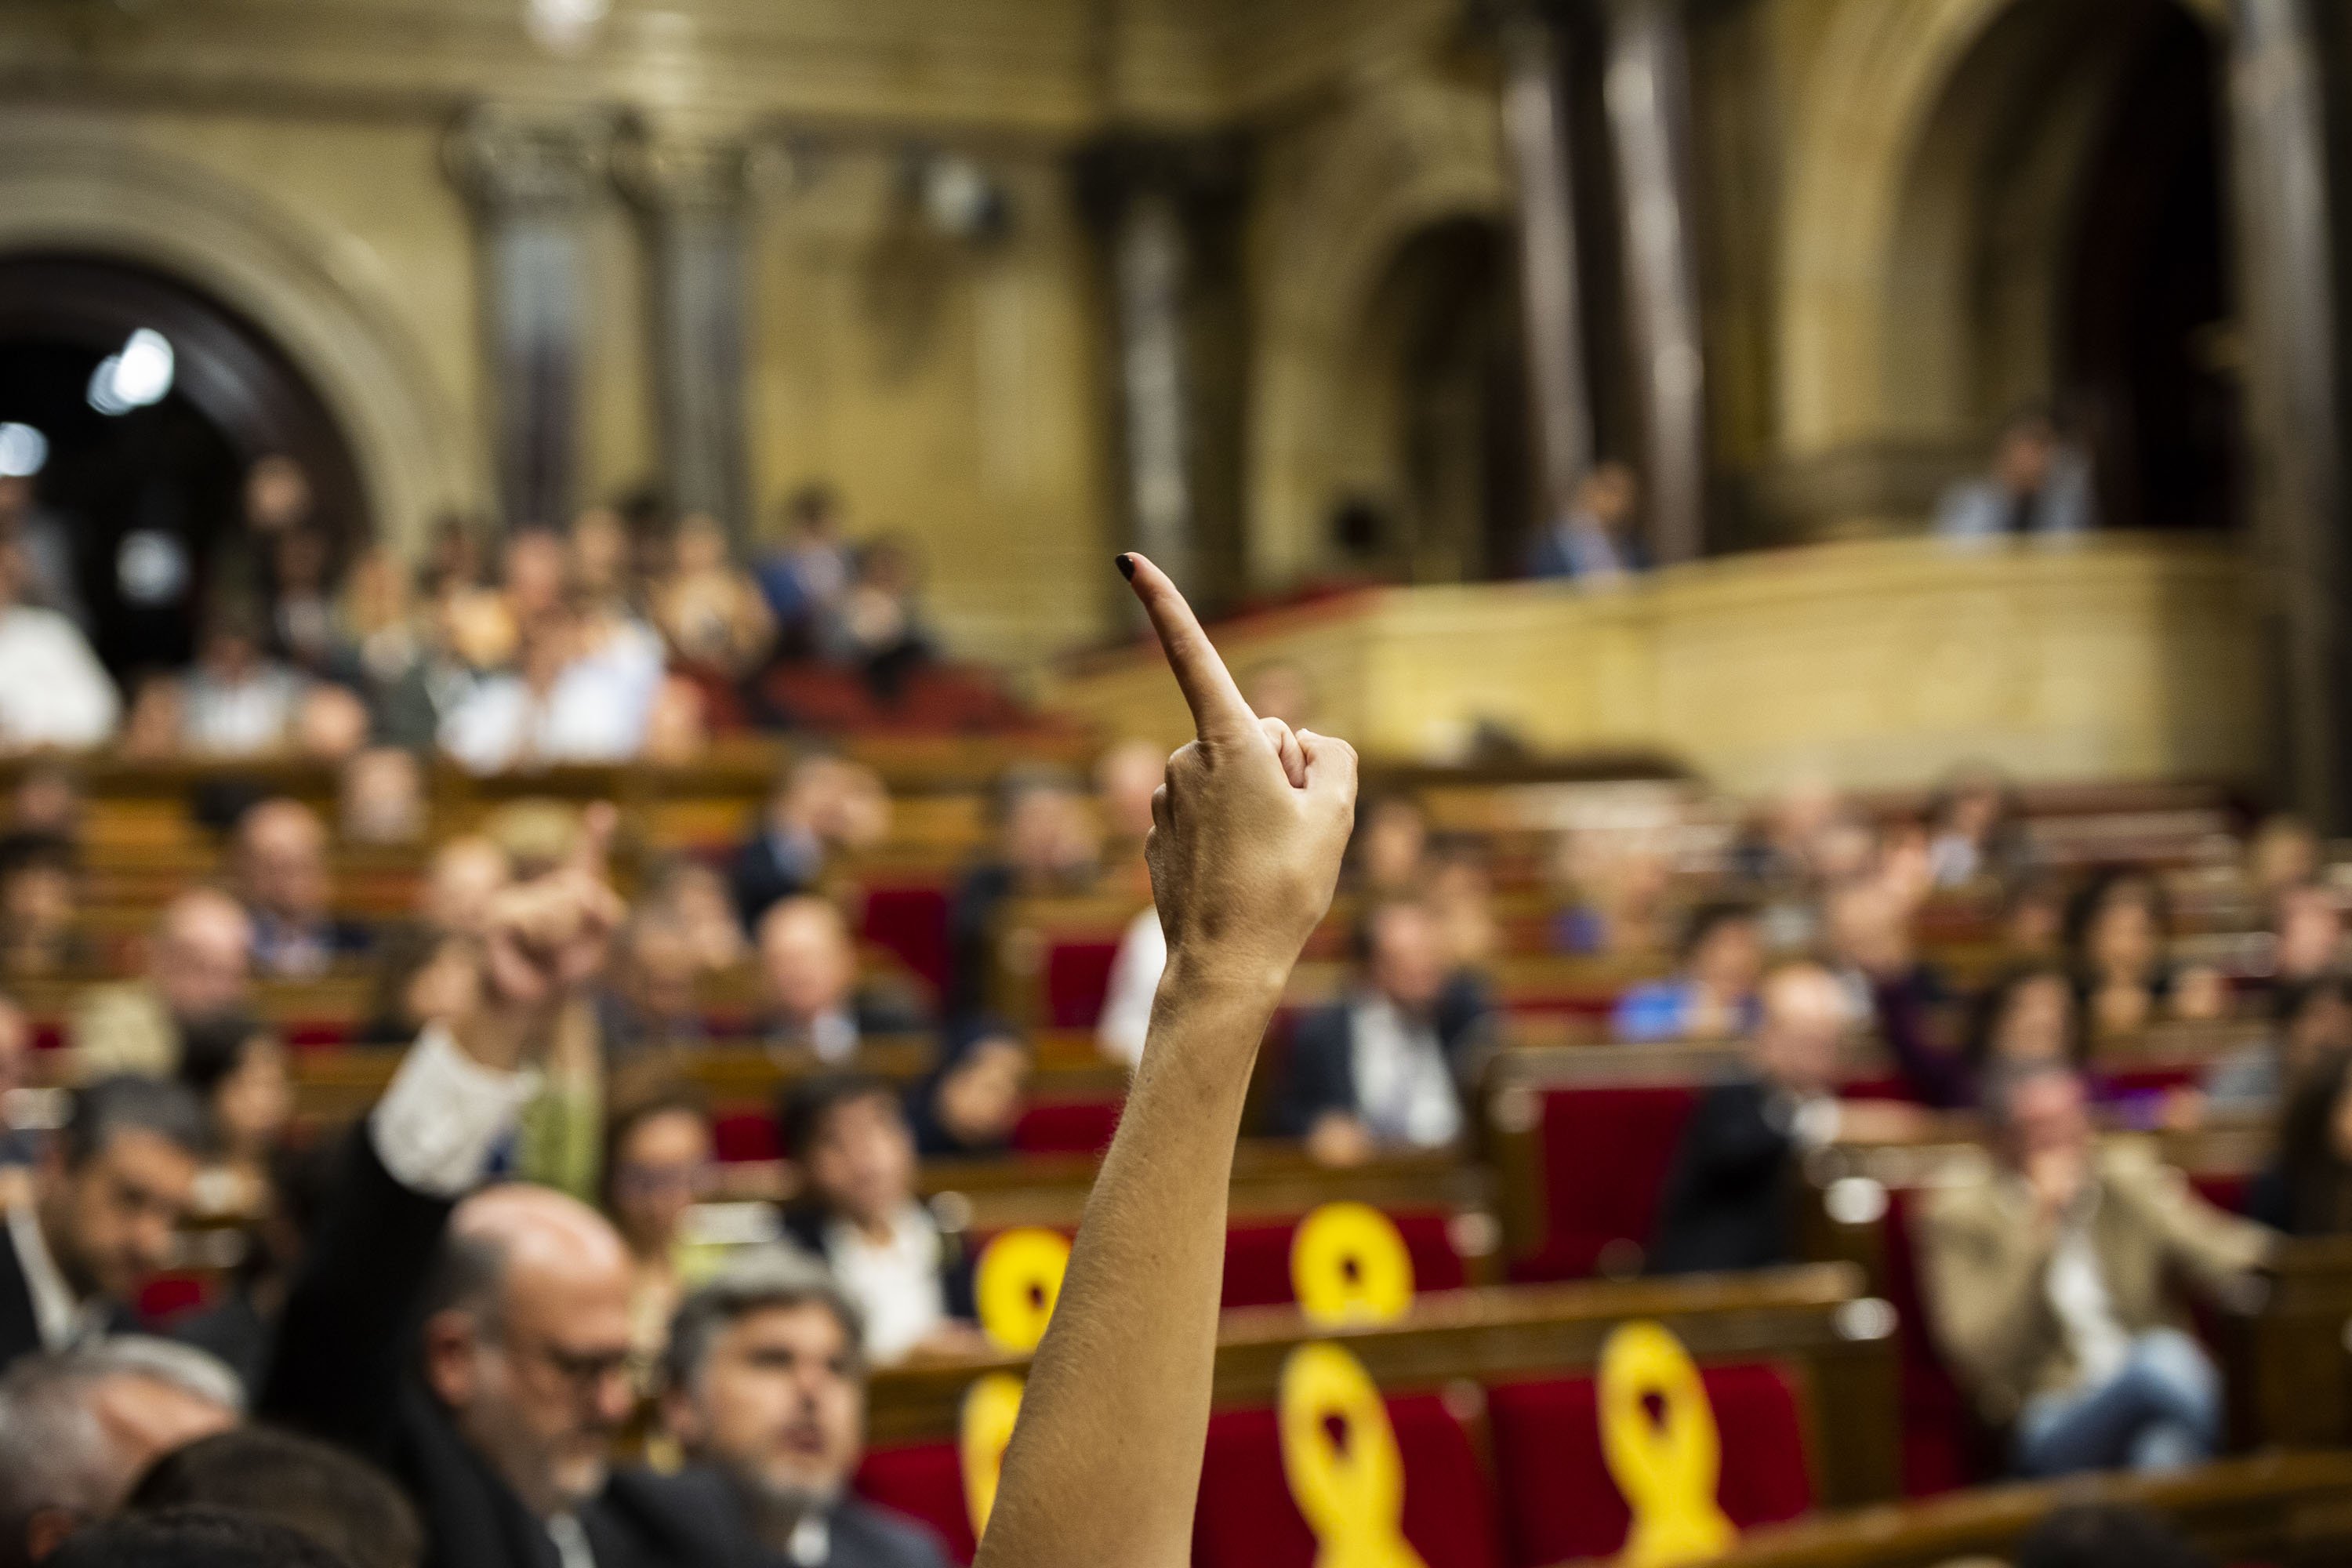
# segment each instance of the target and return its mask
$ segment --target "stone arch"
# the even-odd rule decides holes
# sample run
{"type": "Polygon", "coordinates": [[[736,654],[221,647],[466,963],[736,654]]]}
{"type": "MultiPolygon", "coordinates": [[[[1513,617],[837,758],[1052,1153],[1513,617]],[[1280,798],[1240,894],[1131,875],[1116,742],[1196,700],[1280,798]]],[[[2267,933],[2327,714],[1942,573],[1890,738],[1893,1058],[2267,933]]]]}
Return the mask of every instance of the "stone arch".
{"type": "Polygon", "coordinates": [[[420,546],[431,518],[450,507],[476,507],[485,493],[472,437],[387,303],[393,285],[299,219],[250,190],[99,126],[29,121],[0,123],[0,255],[59,250],[127,261],[177,279],[239,313],[274,342],[318,392],[352,447],[369,512],[384,542],[409,552],[420,546]]]}
{"type": "MultiPolygon", "coordinates": [[[[1939,443],[1972,436],[1986,406],[2046,388],[2047,326],[2065,219],[2121,62],[2095,7],[2022,0],[1930,0],[1909,6],[1849,0],[1832,18],[1798,93],[1781,256],[1779,399],[1783,446],[1800,458],[1862,444],[1939,443]],[[2027,261],[1988,297],[1971,298],[1983,246],[1995,244],[2027,261]],[[1974,183],[1990,157],[2013,157],[2003,194],[1988,205],[1974,183]],[[2024,120],[2032,121],[2031,147],[1999,147],[2024,120]],[[1989,321],[1994,332],[1988,359],[1975,340],[1989,321]]],[[[2179,0],[2209,27],[2223,23],[2221,0],[2179,0]]]]}
{"type": "Polygon", "coordinates": [[[1391,265],[1415,236],[1460,218],[1506,221],[1511,204],[1493,96],[1465,84],[1414,78],[1384,85],[1339,112],[1283,140],[1268,155],[1251,238],[1258,335],[1252,381],[1254,444],[1247,548],[1250,580],[1258,586],[1280,585],[1315,568],[1324,552],[1323,524],[1360,465],[1361,444],[1349,438],[1378,395],[1360,384],[1362,319],[1391,265]]]}

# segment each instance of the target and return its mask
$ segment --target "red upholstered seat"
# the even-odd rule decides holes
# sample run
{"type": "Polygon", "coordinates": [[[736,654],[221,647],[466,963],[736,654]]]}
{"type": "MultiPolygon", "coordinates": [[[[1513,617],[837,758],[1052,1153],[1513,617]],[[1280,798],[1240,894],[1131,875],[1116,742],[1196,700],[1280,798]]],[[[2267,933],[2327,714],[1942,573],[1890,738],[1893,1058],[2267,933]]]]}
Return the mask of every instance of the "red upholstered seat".
{"type": "MultiPolygon", "coordinates": [[[[1313,1568],[1316,1541],[1291,1499],[1283,1466],[1276,1415],[1270,1407],[1218,1413],[1211,1420],[1194,1532],[1193,1568],[1313,1568]]],[[[1502,1568],[1492,1494],[1470,1435],[1434,1394],[1391,1397],[1385,1402],[1405,1472],[1402,1532],[1430,1568],[1502,1568]]]]}
{"type": "Polygon", "coordinates": [[[1058,1029],[1093,1029],[1099,1021],[1118,950],[1117,934],[1106,940],[1066,937],[1054,940],[1047,952],[1044,974],[1045,1009],[1049,1026],[1058,1029]]]}
{"type": "Polygon", "coordinates": [[[1513,1261],[1510,1271],[1516,1280],[1549,1280],[1590,1276],[1605,1247],[1648,1245],[1662,1186],[1698,1090],[1689,1085],[1643,1085],[1550,1090],[1542,1096],[1539,1139],[1545,1233],[1538,1251],[1513,1261]]]}
{"type": "Polygon", "coordinates": [[[1016,1123],[1012,1139],[1013,1149],[1025,1153],[1098,1153],[1107,1148],[1117,1127],[1124,1104],[1119,1099],[1091,1098],[1073,1100],[1046,1100],[1031,1102],[1016,1123]]]}
{"type": "Polygon", "coordinates": [[[944,990],[951,965],[948,932],[949,898],[943,888],[931,884],[871,887],[866,890],[860,938],[891,952],[936,992],[944,990]]]}
{"type": "MultiPolygon", "coordinates": [[[[1535,1568],[1570,1559],[1609,1557],[1622,1549],[1630,1523],[1629,1510],[1606,1467],[1601,1442],[1596,1384],[1590,1376],[1508,1384],[1488,1390],[1497,1488],[1502,1498],[1507,1561],[1517,1568],[1535,1568]]],[[[1781,1373],[1768,1365],[1705,1368],[1703,1377],[1720,1436],[1722,1462],[1717,1499],[1727,1517],[1741,1529],[1791,1519],[1810,1510],[1815,1498],[1805,1455],[1804,1426],[1795,1389],[1781,1373]]]]}
{"type": "Polygon", "coordinates": [[[913,1517],[935,1531],[959,1563],[970,1563],[977,1545],[971,1531],[956,1444],[952,1442],[933,1442],[874,1448],[866,1454],[854,1480],[855,1489],[866,1500],[913,1517]]]}
{"type": "MultiPolygon", "coordinates": [[[[1288,1303],[1294,1300],[1289,1261],[1296,1221],[1271,1224],[1228,1226],[1222,1304],[1227,1308],[1288,1303]]],[[[1412,1265],[1416,1291],[1456,1289],[1468,1283],[1467,1270],[1451,1238],[1450,1215],[1443,1212],[1390,1213],[1403,1239],[1412,1265]]]]}
{"type": "Polygon", "coordinates": [[[774,1119],[765,1111],[754,1110],[722,1110],[715,1116],[713,1125],[713,1152],[718,1160],[730,1163],[775,1160],[782,1155],[781,1140],[774,1119]]]}

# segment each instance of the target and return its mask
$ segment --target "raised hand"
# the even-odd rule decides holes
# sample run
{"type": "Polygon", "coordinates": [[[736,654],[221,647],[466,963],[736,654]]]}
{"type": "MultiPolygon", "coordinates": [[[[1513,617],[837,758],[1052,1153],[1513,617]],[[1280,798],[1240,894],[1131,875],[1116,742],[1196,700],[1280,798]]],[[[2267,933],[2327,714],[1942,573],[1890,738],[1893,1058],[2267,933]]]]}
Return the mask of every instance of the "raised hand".
{"type": "Polygon", "coordinates": [[[1196,738],[1174,753],[1153,803],[1154,827],[1145,845],[1155,900],[1170,947],[1169,984],[1232,979],[1283,983],[1307,938],[1328,909],[1352,821],[1357,781],[1357,755],[1347,742],[1255,715],[1178,588],[1147,558],[1129,553],[1119,563],[1148,613],[1195,721],[1196,738]]]}
{"type": "Polygon", "coordinates": [[[583,812],[581,834],[569,858],[553,871],[500,891],[488,905],[479,952],[478,994],[474,1006],[455,1023],[460,1046],[489,1066],[512,1068],[544,1041],[557,1012],[602,973],[626,908],[605,880],[606,855],[617,816],[609,805],[595,805],[583,812]]]}

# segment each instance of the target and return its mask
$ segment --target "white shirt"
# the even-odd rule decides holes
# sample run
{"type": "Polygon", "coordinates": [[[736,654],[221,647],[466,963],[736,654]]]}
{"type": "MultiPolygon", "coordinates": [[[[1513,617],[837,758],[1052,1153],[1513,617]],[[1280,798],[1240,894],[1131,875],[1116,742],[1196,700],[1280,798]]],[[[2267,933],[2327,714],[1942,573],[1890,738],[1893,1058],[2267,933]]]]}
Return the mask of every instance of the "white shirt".
{"type": "Polygon", "coordinates": [[[1406,1017],[1384,996],[1358,998],[1350,1009],[1351,1064],[1359,1113],[1380,1142],[1433,1149],[1453,1142],[1461,1130],[1463,1110],[1444,1050],[1433,1025],[1406,1017]]]}
{"type": "Polygon", "coordinates": [[[487,1175],[494,1152],[513,1124],[519,1110],[537,1088],[532,1075],[500,1071],[481,1065],[458,1048],[446,1028],[435,1024],[421,1033],[369,1118],[369,1132],[376,1152],[388,1173],[407,1188],[431,1196],[455,1199],[479,1184],[487,1175]]]}
{"type": "Polygon", "coordinates": [[[518,675],[501,675],[481,681],[444,717],[437,735],[441,747],[470,772],[486,774],[529,763],[619,762],[633,758],[641,748],[653,694],[636,670],[605,661],[583,658],[564,668],[543,696],[533,692],[518,675]]]}
{"type": "Polygon", "coordinates": [[[596,1568],[591,1542],[575,1515],[567,1512],[552,1515],[546,1521],[545,1528],[557,1551],[560,1568],[596,1568]]]}
{"type": "Polygon", "coordinates": [[[2113,1378],[2129,1356],[2130,1338],[2116,1317],[2092,1239],[2092,1223],[2097,1212],[2097,1189],[2093,1186],[2065,1221],[2048,1266],[2045,1285],[2047,1298],[2072,1350],[2081,1388],[2095,1388],[2113,1378]]]}
{"type": "Polygon", "coordinates": [[[828,1225],[824,1236],[827,1259],[837,1282],[859,1309],[865,1321],[866,1354],[875,1364],[895,1364],[948,1317],[940,1270],[941,1239],[934,1220],[919,1204],[910,1201],[893,1217],[891,1234],[883,1243],[871,1242],[856,1226],[838,1218],[828,1225]]]}
{"type": "Polygon", "coordinates": [[[200,668],[186,679],[184,690],[182,724],[186,743],[196,752],[222,755],[247,755],[280,747],[293,725],[306,684],[300,676],[282,667],[265,664],[235,684],[221,683],[200,668]]]}
{"type": "Polygon", "coordinates": [[[1155,908],[1147,908],[1133,918],[1124,931],[1111,970],[1097,1031],[1098,1048],[1105,1057],[1135,1067],[1143,1052],[1152,1005],[1167,961],[1167,940],[1155,908]]]}
{"type": "Polygon", "coordinates": [[[113,737],[121,717],[121,700],[113,683],[72,621],[57,611],[17,604],[0,612],[0,742],[17,747],[47,745],[78,749],[99,745],[113,737]]]}
{"type": "Polygon", "coordinates": [[[10,1206],[5,1218],[10,1240],[28,1290],[42,1346],[48,1351],[62,1350],[98,1335],[103,1325],[101,1303],[79,1301],[65,1279],[47,1246],[32,1205],[23,1204],[10,1206]]]}

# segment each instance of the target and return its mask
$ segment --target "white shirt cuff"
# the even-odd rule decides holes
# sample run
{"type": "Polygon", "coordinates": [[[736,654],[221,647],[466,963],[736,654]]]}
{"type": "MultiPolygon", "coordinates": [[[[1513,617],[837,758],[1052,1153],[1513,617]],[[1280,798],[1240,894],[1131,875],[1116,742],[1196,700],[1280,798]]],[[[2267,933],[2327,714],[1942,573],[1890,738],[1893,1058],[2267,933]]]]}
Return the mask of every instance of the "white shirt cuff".
{"type": "Polygon", "coordinates": [[[501,1071],[480,1065],[457,1047],[446,1028],[435,1024],[421,1033],[371,1115],[369,1127],[375,1152],[389,1173],[409,1189],[435,1197],[457,1198],[481,1184],[497,1146],[513,1125],[518,1110],[535,1089],[534,1075],[501,1071]]]}

